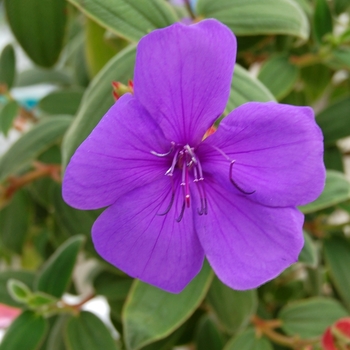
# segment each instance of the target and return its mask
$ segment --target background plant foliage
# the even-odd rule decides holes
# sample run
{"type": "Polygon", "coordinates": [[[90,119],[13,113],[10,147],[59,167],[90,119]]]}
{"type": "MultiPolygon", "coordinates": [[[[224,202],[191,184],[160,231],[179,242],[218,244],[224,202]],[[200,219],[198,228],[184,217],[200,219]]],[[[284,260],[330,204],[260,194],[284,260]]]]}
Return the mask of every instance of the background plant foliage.
{"type": "Polygon", "coordinates": [[[320,338],[327,327],[340,318],[350,314],[350,184],[344,174],[344,165],[350,154],[338,141],[350,135],[350,53],[349,0],[201,0],[191,2],[192,6],[176,6],[164,0],[4,0],[0,6],[17,41],[35,65],[30,70],[18,72],[16,68],[16,53],[11,43],[2,50],[0,58],[0,131],[5,139],[16,128],[21,136],[1,155],[0,163],[0,303],[22,309],[22,313],[8,329],[0,346],[0,350],[102,350],[124,349],[166,350],[178,345],[191,344],[191,349],[206,350],[245,350],[320,349],[320,338]],[[136,42],[153,29],[164,27],[191,15],[196,20],[213,17],[225,23],[238,37],[238,58],[227,108],[231,110],[245,102],[274,100],[289,104],[314,106],[325,141],[325,161],[328,172],[325,190],[318,200],[300,208],[305,214],[305,245],[298,262],[274,280],[255,290],[240,292],[229,289],[216,278],[207,263],[196,278],[178,295],[170,294],[129,277],[106,263],[94,251],[90,236],[90,229],[99,212],[74,210],[64,203],[61,196],[61,179],[64,167],[77,147],[86,137],[113,103],[111,81],[128,82],[133,76],[136,42]],[[12,95],[15,88],[48,82],[56,89],[30,108],[12,95]],[[111,321],[120,336],[117,341],[114,333],[93,313],[81,310],[84,303],[95,296],[104,296],[109,304],[111,321]],[[94,266],[85,281],[92,293],[78,289],[72,274],[80,260],[94,260],[94,266]],[[72,305],[61,299],[67,293],[84,296],[81,302],[72,305]],[[256,79],[247,71],[253,67],[261,67],[256,79]]]}

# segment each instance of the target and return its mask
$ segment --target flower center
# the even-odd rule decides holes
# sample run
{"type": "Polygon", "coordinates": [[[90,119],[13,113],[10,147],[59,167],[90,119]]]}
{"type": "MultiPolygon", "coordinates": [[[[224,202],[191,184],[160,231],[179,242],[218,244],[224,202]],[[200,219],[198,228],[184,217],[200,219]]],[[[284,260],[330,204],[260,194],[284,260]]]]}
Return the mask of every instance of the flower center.
{"type": "Polygon", "coordinates": [[[161,154],[151,151],[152,154],[161,157],[169,156],[173,153],[174,154],[170,168],[166,171],[165,175],[171,177],[172,189],[172,194],[170,203],[164,213],[157,215],[166,215],[170,210],[173,204],[175,195],[175,191],[173,177],[174,171],[177,169],[181,171],[181,181],[180,185],[182,188],[183,202],[180,214],[176,220],[179,222],[182,220],[186,206],[189,209],[191,205],[190,182],[192,177],[200,199],[201,207],[197,209],[198,215],[207,215],[208,209],[206,195],[204,185],[204,180],[203,173],[200,161],[193,148],[188,145],[176,147],[174,142],[172,142],[169,152],[161,154]]]}

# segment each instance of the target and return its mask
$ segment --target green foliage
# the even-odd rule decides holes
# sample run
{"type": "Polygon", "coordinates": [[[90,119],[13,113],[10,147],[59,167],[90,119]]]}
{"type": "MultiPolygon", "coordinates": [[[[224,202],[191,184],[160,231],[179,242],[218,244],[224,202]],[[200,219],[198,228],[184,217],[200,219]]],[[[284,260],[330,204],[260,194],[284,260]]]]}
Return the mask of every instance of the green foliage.
{"type": "Polygon", "coordinates": [[[5,332],[0,350],[139,350],[171,350],[183,346],[198,350],[283,350],[287,348],[319,350],[321,337],[326,328],[343,316],[349,317],[350,303],[350,244],[349,237],[350,215],[349,149],[350,123],[350,26],[340,22],[350,11],[350,0],[198,0],[190,12],[187,6],[176,6],[169,0],[4,0],[0,9],[17,42],[6,45],[0,53],[0,308],[4,305],[18,308],[22,312],[5,332]],[[91,228],[101,211],[83,211],[72,208],[63,201],[61,183],[65,168],[76,149],[91,132],[114,102],[112,82],[128,83],[133,77],[137,44],[142,37],[151,31],[179,21],[190,21],[192,17],[195,22],[205,18],[216,18],[228,26],[236,35],[238,44],[237,59],[228,101],[222,118],[237,107],[249,101],[271,101],[311,107],[317,112],[316,120],[324,135],[327,178],[323,194],[313,202],[299,208],[305,214],[304,233],[305,243],[297,262],[283,273],[255,290],[241,291],[232,290],[215,277],[208,263],[180,294],[171,294],[132,278],[102,260],[95,252],[91,238],[91,228]],[[107,325],[91,312],[83,311],[85,303],[96,296],[104,297],[109,306],[112,325],[107,325]],[[54,89],[36,99],[33,86],[39,84],[50,84],[54,89]],[[23,71],[17,49],[19,44],[33,64],[23,71]],[[79,297],[79,301],[69,302],[68,294],[79,297]],[[88,272],[79,278],[82,264],[88,272]]]}

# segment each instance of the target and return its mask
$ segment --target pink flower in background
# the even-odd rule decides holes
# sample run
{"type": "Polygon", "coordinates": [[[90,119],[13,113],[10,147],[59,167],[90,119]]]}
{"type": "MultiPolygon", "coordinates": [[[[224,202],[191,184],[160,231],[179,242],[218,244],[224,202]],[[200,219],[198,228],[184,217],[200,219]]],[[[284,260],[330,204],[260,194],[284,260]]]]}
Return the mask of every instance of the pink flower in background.
{"type": "Polygon", "coordinates": [[[228,286],[240,290],[254,288],[275,277],[298,259],[303,243],[302,227],[304,218],[296,207],[312,201],[318,197],[324,187],[323,139],[311,108],[277,104],[252,102],[240,106],[223,119],[216,132],[202,140],[207,130],[223,112],[228,99],[236,54],[236,41],[231,31],[216,20],[206,20],[189,27],[178,23],[164,29],[156,30],[144,37],[138,45],[134,79],[134,95],[126,94],[116,102],[74,154],[66,170],[63,185],[63,195],[66,202],[79,209],[93,209],[108,207],[95,222],[91,233],[95,248],[104,259],[130,275],[171,292],[180,292],[200,270],[205,256],[217,275],[228,286]]]}
{"type": "Polygon", "coordinates": [[[12,307],[2,304],[0,304],[0,329],[9,327],[12,322],[22,311],[21,309],[16,308],[12,307]]]}

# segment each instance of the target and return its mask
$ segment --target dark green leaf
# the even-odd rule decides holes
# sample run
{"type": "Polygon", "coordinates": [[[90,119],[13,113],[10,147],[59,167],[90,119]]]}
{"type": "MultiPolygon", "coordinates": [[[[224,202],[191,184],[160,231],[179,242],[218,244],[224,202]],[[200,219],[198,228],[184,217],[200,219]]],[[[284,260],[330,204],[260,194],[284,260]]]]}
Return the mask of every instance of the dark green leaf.
{"type": "Polygon", "coordinates": [[[275,56],[276,57],[271,58],[263,64],[258,76],[259,80],[270,90],[275,97],[279,100],[287,95],[293,88],[298,78],[299,74],[299,69],[294,65],[290,63],[288,57],[283,55],[275,56]]]}
{"type": "Polygon", "coordinates": [[[343,12],[348,8],[350,7],[350,0],[334,0],[334,7],[336,14],[339,14],[343,12]]]}
{"type": "MultiPolygon", "coordinates": [[[[67,350],[66,346],[64,342],[64,333],[66,326],[66,324],[71,317],[74,317],[70,315],[63,315],[58,317],[57,318],[54,324],[51,329],[50,333],[47,340],[47,346],[46,350],[67,350]]],[[[104,349],[99,349],[102,350],[104,349]]]]}
{"type": "Polygon", "coordinates": [[[77,111],[81,101],[84,90],[71,89],[69,90],[61,90],[55,91],[46,96],[39,101],[38,107],[44,112],[50,115],[60,115],[58,114],[74,115],[77,111]]]}
{"type": "Polygon", "coordinates": [[[42,316],[37,315],[31,311],[25,311],[12,323],[10,327],[7,331],[0,345],[0,350],[18,350],[22,349],[29,350],[36,350],[40,344],[44,339],[48,327],[47,322],[42,316]]]}
{"type": "Polygon", "coordinates": [[[344,168],[343,157],[342,153],[336,145],[333,146],[327,147],[326,147],[324,151],[324,162],[327,169],[331,170],[335,170],[340,172],[344,172],[344,168]]]}
{"type": "Polygon", "coordinates": [[[325,187],[321,195],[313,202],[304,206],[298,208],[304,213],[310,213],[333,206],[344,201],[348,200],[350,197],[350,182],[346,178],[344,174],[333,170],[328,170],[327,174],[325,187]]]}
{"type": "Polygon", "coordinates": [[[150,343],[163,338],[170,334],[189,318],[199,305],[205,296],[210,285],[213,275],[209,266],[206,262],[201,271],[180,294],[172,294],[147,284],[140,281],[135,281],[123,310],[123,314],[124,336],[128,349],[135,350],[150,343]]]}
{"type": "Polygon", "coordinates": [[[248,329],[234,337],[228,342],[224,348],[224,350],[273,350],[273,346],[267,338],[263,337],[258,337],[254,329],[248,329]]]}
{"type": "Polygon", "coordinates": [[[216,325],[210,317],[205,314],[200,321],[198,327],[196,337],[196,350],[222,350],[224,345],[223,338],[218,329],[216,325]]]}
{"type": "Polygon", "coordinates": [[[57,116],[54,118],[48,118],[42,120],[14,143],[2,157],[0,160],[0,181],[11,175],[15,174],[33,161],[37,157],[61,138],[71,121],[71,117],[67,116],[57,116]]]}
{"type": "Polygon", "coordinates": [[[328,67],[322,64],[317,64],[308,66],[301,69],[301,77],[305,85],[305,92],[310,100],[313,101],[317,99],[325,90],[329,85],[332,72],[328,67]],[[314,78],[317,77],[317,79],[314,78]]]}
{"type": "Polygon", "coordinates": [[[282,321],[282,327],[283,331],[292,336],[298,336],[303,339],[314,338],[322,335],[326,328],[340,318],[347,316],[346,311],[337,300],[317,297],[304,300],[299,300],[288,305],[282,308],[277,317],[282,321]]]}
{"type": "Polygon", "coordinates": [[[115,350],[119,349],[116,342],[112,337],[110,332],[99,318],[90,312],[82,311],[78,317],[73,317],[67,322],[65,332],[65,342],[68,350],[115,350]]]}
{"type": "Polygon", "coordinates": [[[9,270],[7,271],[0,272],[0,303],[4,303],[4,304],[16,307],[21,307],[24,305],[15,301],[14,301],[8,292],[7,288],[7,284],[10,279],[15,279],[20,281],[26,285],[31,289],[33,285],[34,277],[34,273],[32,272],[21,270],[9,270]]]}
{"type": "Polygon", "coordinates": [[[235,333],[241,328],[247,325],[252,315],[256,312],[257,304],[257,296],[255,290],[241,291],[236,291],[226,286],[215,276],[207,297],[209,302],[221,324],[227,333],[235,333]]]}
{"type": "Polygon", "coordinates": [[[44,67],[51,67],[57,60],[62,49],[65,32],[65,26],[67,17],[66,10],[66,0],[52,0],[48,1],[38,0],[5,0],[5,6],[8,20],[12,30],[18,41],[31,59],[37,64],[44,67]]]}
{"type": "Polygon", "coordinates": [[[116,0],[112,1],[106,0],[68,0],[75,6],[102,26],[121,37],[125,38],[132,41],[138,41],[143,36],[155,29],[168,26],[177,21],[177,17],[168,4],[161,0],[154,0],[140,1],[132,3],[128,0],[116,0]]]}
{"type": "Polygon", "coordinates": [[[304,240],[305,242],[302,250],[299,256],[298,261],[312,267],[316,267],[318,263],[318,259],[317,252],[315,245],[315,244],[312,239],[307,232],[303,231],[304,236],[304,240]]]}
{"type": "Polygon", "coordinates": [[[336,60],[335,64],[336,63],[342,67],[349,70],[350,68],[350,48],[346,47],[340,47],[342,48],[338,48],[333,51],[333,56],[334,56],[336,60]]]}
{"type": "Polygon", "coordinates": [[[322,43],[323,37],[328,33],[332,33],[333,29],[333,25],[332,18],[329,6],[326,0],[316,0],[315,8],[314,12],[313,25],[314,35],[316,39],[316,40],[319,44],[322,43]]]}
{"type": "Polygon", "coordinates": [[[350,98],[347,97],[327,107],[327,108],[317,115],[316,120],[319,125],[323,131],[325,144],[329,145],[333,145],[338,139],[343,138],[350,135],[349,111],[350,109],[350,98]]]}
{"type": "Polygon", "coordinates": [[[19,107],[16,101],[10,101],[1,109],[0,114],[0,130],[6,137],[13,124],[13,122],[17,115],[18,115],[19,107]]]}
{"type": "Polygon", "coordinates": [[[19,302],[24,303],[28,301],[32,294],[31,290],[30,290],[26,284],[22,282],[15,279],[10,279],[7,284],[7,288],[9,293],[12,297],[14,300],[19,302]]]}
{"type": "Polygon", "coordinates": [[[296,36],[307,40],[309,33],[309,29],[307,17],[298,4],[293,1],[283,0],[276,1],[274,0],[247,0],[243,1],[239,0],[198,0],[197,7],[197,11],[198,15],[208,18],[215,18],[227,25],[237,35],[287,34],[296,36]]]}
{"type": "Polygon", "coordinates": [[[237,64],[236,64],[233,78],[231,86],[231,90],[228,102],[226,108],[226,113],[230,112],[237,107],[242,104],[251,101],[259,101],[261,102],[274,101],[275,99],[268,89],[258,80],[252,77],[244,68],[237,64]]]}
{"type": "Polygon", "coordinates": [[[12,198],[9,204],[3,208],[0,212],[0,241],[3,245],[7,249],[16,253],[20,254],[22,250],[29,227],[29,218],[30,210],[27,196],[24,191],[20,190],[15,193],[12,198]]]}
{"type": "Polygon", "coordinates": [[[350,276],[349,272],[350,260],[350,244],[348,240],[343,238],[337,237],[333,237],[324,241],[324,252],[326,260],[327,265],[329,269],[330,274],[337,291],[350,310],[350,276]]]}
{"type": "Polygon", "coordinates": [[[12,45],[8,43],[8,45],[4,47],[0,57],[0,85],[6,85],[7,89],[10,89],[12,86],[15,78],[16,70],[16,59],[14,50],[12,45]]]}
{"type": "Polygon", "coordinates": [[[67,132],[64,138],[62,151],[63,155],[63,164],[66,165],[77,148],[86,138],[104,115],[113,104],[112,89],[111,81],[119,81],[126,84],[129,79],[132,79],[135,59],[135,47],[132,46],[125,49],[115,56],[99,73],[93,80],[84,94],[78,113],[71,126],[67,132]]]}
{"type": "Polygon", "coordinates": [[[60,298],[66,290],[69,284],[78,253],[85,239],[83,236],[74,236],[61,245],[51,257],[46,262],[37,276],[35,283],[35,289],[46,293],[56,297],[60,298]]]}

